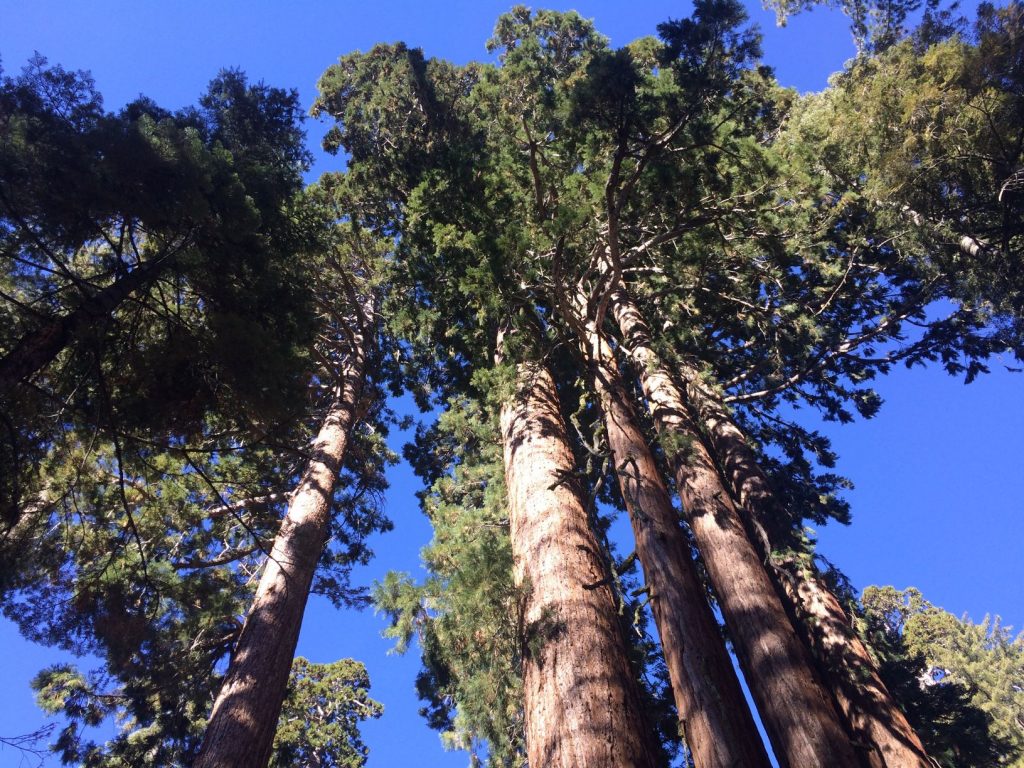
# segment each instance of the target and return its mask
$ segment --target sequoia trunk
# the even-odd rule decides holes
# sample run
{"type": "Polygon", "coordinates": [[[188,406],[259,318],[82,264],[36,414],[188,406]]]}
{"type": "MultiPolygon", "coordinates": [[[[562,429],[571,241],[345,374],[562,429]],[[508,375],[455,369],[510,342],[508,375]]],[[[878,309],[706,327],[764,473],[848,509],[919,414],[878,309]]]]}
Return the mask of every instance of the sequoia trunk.
{"type": "Polygon", "coordinates": [[[294,493],[274,544],[213,710],[194,768],[263,768],[269,763],[276,727],[286,690],[302,620],[314,573],[328,536],[333,491],[353,424],[363,381],[368,342],[364,330],[354,330],[348,362],[341,373],[334,398],[314,442],[308,464],[294,493]]]}
{"type": "MultiPolygon", "coordinates": [[[[919,738],[883,683],[870,653],[857,635],[840,603],[823,582],[812,566],[793,561],[778,563],[782,570],[777,581],[787,599],[791,613],[818,662],[822,674],[832,691],[857,744],[865,745],[867,762],[874,768],[925,768],[931,765],[919,738]]],[[[680,370],[690,402],[709,435],[712,446],[741,505],[752,517],[751,523],[760,533],[762,556],[767,557],[780,547],[774,536],[773,519],[783,519],[769,483],[744,435],[717,398],[704,387],[696,370],[684,365],[680,370]]]]}
{"type": "Polygon", "coordinates": [[[600,402],[616,476],[633,526],[637,556],[644,570],[652,610],[667,665],[683,737],[697,768],[756,768],[770,763],[691,558],[690,548],[660,470],[643,433],[610,347],[590,322],[587,329],[593,388],[600,402]]]}
{"type": "Polygon", "coordinates": [[[0,392],[5,392],[19,382],[29,378],[54,359],[71,341],[74,337],[88,328],[110,317],[120,304],[134,292],[154,282],[176,259],[172,254],[141,264],[128,274],[84,300],[77,308],[62,317],[52,320],[23,337],[11,351],[0,360],[0,392]]]}
{"type": "Polygon", "coordinates": [[[525,363],[518,366],[516,392],[500,412],[516,582],[524,591],[524,611],[521,631],[526,739],[529,765],[547,768],[652,768],[656,763],[641,710],[639,690],[632,674],[605,569],[574,472],[575,468],[552,376],[542,365],[525,363]]]}
{"type": "Polygon", "coordinates": [[[672,462],[685,514],[720,602],[721,609],[755,701],[779,761],[791,768],[842,768],[859,764],[828,694],[816,678],[812,661],[791,622],[710,456],[686,410],[681,392],[652,349],[650,334],[638,310],[623,290],[614,291],[610,304],[626,344],[636,360],[643,388],[665,449],[672,462]]]}

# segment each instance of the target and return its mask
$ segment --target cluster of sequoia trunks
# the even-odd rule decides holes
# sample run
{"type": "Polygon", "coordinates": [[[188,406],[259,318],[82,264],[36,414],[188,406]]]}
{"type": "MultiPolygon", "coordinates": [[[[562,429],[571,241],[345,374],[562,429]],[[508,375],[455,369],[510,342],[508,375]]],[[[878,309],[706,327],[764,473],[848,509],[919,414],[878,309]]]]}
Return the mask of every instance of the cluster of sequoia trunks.
{"type": "MultiPolygon", "coordinates": [[[[575,306],[580,349],[588,363],[590,386],[600,406],[615,470],[630,517],[679,716],[680,732],[698,768],[770,765],[690,553],[691,544],[680,523],[685,521],[702,559],[742,669],[778,762],[790,768],[865,766],[869,768],[925,768],[930,765],[920,741],[883,684],[871,656],[854,631],[840,603],[812,568],[795,559],[780,561],[770,534],[781,511],[753,450],[720,401],[691,367],[666,368],[656,355],[650,329],[623,286],[607,302],[619,333],[614,343],[593,318],[582,291],[575,306]],[[680,515],[642,428],[618,358],[630,359],[682,501],[680,515]]],[[[530,766],[654,766],[655,758],[601,552],[579,487],[554,380],[541,363],[520,361],[515,394],[502,409],[501,424],[516,580],[527,592],[523,626],[525,721],[530,766]]],[[[267,764],[313,573],[327,537],[331,498],[359,399],[373,329],[356,322],[345,353],[345,362],[303,478],[292,497],[214,709],[196,766],[202,768],[267,764]]],[[[62,350],[79,327],[152,280],[167,264],[154,262],[88,300],[77,311],[32,335],[0,364],[0,386],[30,377],[62,350]]]]}
{"type": "MultiPolygon", "coordinates": [[[[742,669],[778,762],[787,768],[926,768],[931,765],[919,740],[883,684],[867,650],[854,633],[840,604],[810,567],[775,558],[769,532],[777,503],[752,449],[723,406],[692,369],[669,370],[657,357],[648,325],[624,288],[612,292],[607,306],[618,327],[618,341],[610,340],[591,316],[582,293],[576,306],[580,348],[589,368],[589,383],[601,409],[612,459],[633,528],[679,716],[680,732],[697,768],[767,767],[770,763],[695,566],[684,520],[700,553],[742,669]],[[619,358],[630,359],[682,501],[679,514],[642,426],[619,358]]],[[[516,387],[499,414],[516,580],[524,592],[522,624],[524,714],[529,765],[556,768],[654,768],[657,754],[644,715],[605,561],[580,487],[555,381],[542,361],[515,360],[516,387]]],[[[326,537],[332,488],[354,420],[366,359],[369,330],[354,334],[344,370],[303,480],[295,491],[218,699],[196,766],[204,768],[267,764],[311,577],[326,537]]]]}
{"type": "MultiPolygon", "coordinates": [[[[766,766],[770,764],[694,565],[681,521],[685,521],[702,559],[753,698],[779,764],[792,767],[924,768],[930,764],[919,740],[878,676],[873,660],[852,629],[840,603],[809,566],[774,558],[768,532],[777,502],[749,444],[724,407],[692,369],[669,370],[657,357],[647,323],[625,289],[612,291],[608,305],[618,327],[619,342],[608,340],[580,298],[575,319],[622,494],[629,512],[680,719],[680,731],[697,767],[766,766]],[[681,515],[676,511],[616,359],[616,347],[631,360],[681,498],[681,515]]],[[[501,421],[516,577],[527,593],[523,632],[526,736],[530,766],[644,766],[652,764],[636,684],[627,664],[615,606],[580,489],[573,482],[572,454],[551,374],[540,363],[519,363],[516,394],[503,408],[501,421]]]]}

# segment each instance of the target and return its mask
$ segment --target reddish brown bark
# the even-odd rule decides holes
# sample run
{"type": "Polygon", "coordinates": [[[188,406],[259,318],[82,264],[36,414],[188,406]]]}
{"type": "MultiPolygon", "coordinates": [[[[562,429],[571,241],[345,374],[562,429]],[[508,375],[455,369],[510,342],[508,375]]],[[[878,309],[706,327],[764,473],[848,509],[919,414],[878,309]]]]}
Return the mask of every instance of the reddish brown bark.
{"type": "Polygon", "coordinates": [[[268,764],[305,608],[317,563],[327,540],[333,492],[353,424],[364,375],[367,339],[361,330],[354,331],[349,359],[341,374],[336,393],[312,447],[311,456],[302,477],[291,498],[287,512],[275,541],[213,710],[194,768],[263,768],[268,764]]]}
{"type": "Polygon", "coordinates": [[[700,437],[700,432],[688,413],[681,392],[652,349],[650,333],[639,312],[623,290],[613,292],[610,305],[627,346],[637,363],[642,385],[651,413],[673,467],[686,518],[704,561],[749,686],[779,761],[791,768],[842,768],[859,764],[827,692],[817,680],[811,658],[793,626],[709,454],[700,437]]]}
{"type": "Polygon", "coordinates": [[[626,768],[656,765],[641,711],[638,687],[631,672],[613,598],[597,542],[574,474],[575,467],[552,378],[544,367],[536,364],[518,365],[516,394],[501,408],[501,426],[516,583],[525,590],[522,634],[525,725],[529,765],[547,768],[626,768]]]}
{"type": "MultiPolygon", "coordinates": [[[[789,559],[777,563],[776,580],[786,598],[790,612],[816,659],[822,675],[832,690],[841,713],[871,768],[925,768],[931,765],[920,740],[880,678],[876,664],[852,627],[846,612],[811,565],[789,559]]],[[[741,505],[752,516],[751,527],[757,530],[762,556],[777,558],[773,553],[779,546],[772,540],[773,520],[784,519],[768,481],[743,433],[732,420],[723,405],[703,384],[696,370],[684,365],[680,371],[690,403],[708,434],[713,449],[741,505]]]]}
{"type": "Polygon", "coordinates": [[[77,308],[64,316],[50,321],[23,337],[11,351],[0,360],[0,392],[5,391],[17,383],[28,379],[50,362],[69,344],[74,337],[90,327],[108,319],[121,303],[136,291],[154,282],[176,259],[173,254],[142,263],[128,274],[84,300],[77,308]]]}
{"type": "Polygon", "coordinates": [[[769,760],[694,566],[687,541],[660,470],[644,436],[610,347],[590,322],[587,328],[587,355],[591,361],[593,388],[601,404],[608,441],[621,492],[630,516],[636,542],[636,554],[642,566],[678,712],[681,732],[697,768],[768,767],[769,760]]]}

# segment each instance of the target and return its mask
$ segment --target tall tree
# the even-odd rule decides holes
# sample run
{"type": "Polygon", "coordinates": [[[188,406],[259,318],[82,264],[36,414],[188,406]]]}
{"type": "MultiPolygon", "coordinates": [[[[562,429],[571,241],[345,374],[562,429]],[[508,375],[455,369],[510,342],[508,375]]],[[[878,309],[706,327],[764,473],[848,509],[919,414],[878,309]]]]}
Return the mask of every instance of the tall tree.
{"type": "Polygon", "coordinates": [[[568,442],[554,381],[541,364],[516,364],[515,391],[501,409],[501,426],[516,582],[525,591],[521,635],[524,646],[523,679],[527,756],[531,765],[572,766],[655,766],[655,757],[642,716],[638,690],[630,670],[603,559],[575,479],[575,461],[568,442]]]}
{"type": "Polygon", "coordinates": [[[745,436],[693,369],[682,365],[678,371],[686,386],[687,404],[706,432],[712,449],[741,508],[749,514],[748,528],[757,532],[754,540],[762,557],[772,564],[774,574],[798,627],[818,661],[820,670],[858,744],[864,749],[867,762],[874,766],[913,766],[923,768],[929,764],[923,744],[880,677],[875,661],[854,630],[853,625],[836,596],[829,590],[813,563],[795,553],[780,534],[779,522],[790,517],[780,507],[776,496],[745,436]]]}
{"type": "MultiPolygon", "coordinates": [[[[628,52],[616,59],[594,59],[593,73],[600,73],[591,92],[585,86],[579,90],[577,113],[589,116],[615,141],[605,150],[610,156],[606,166],[593,164],[599,169],[607,168],[599,210],[604,224],[601,240],[593,247],[601,256],[598,262],[605,285],[595,304],[598,321],[623,274],[625,259],[620,234],[631,222],[634,189],[642,182],[646,164],[662,162],[660,152],[677,140],[686,147],[686,141],[713,142],[706,134],[700,117],[686,112],[659,125],[661,133],[644,124],[651,117],[643,111],[652,107],[637,92],[642,79],[634,65],[630,66],[628,52]],[[595,84],[610,82],[616,86],[608,89],[595,84]]],[[[677,56],[679,70],[687,74],[686,84],[694,96],[684,104],[700,99],[711,103],[706,108],[714,115],[712,105],[724,98],[732,86],[741,92],[739,67],[753,50],[753,41],[731,30],[739,19],[736,10],[724,4],[699,6],[694,19],[665,26],[662,31],[667,43],[662,64],[677,56]]],[[[747,564],[769,606],[775,609],[774,626],[795,663],[803,664],[802,678],[813,700],[824,725],[824,733],[831,734],[818,742],[815,759],[823,763],[833,751],[827,739],[836,742],[835,753],[840,756],[845,739],[823,689],[815,682],[815,673],[774,596],[771,584],[760,567],[756,553],[745,540],[748,555],[747,564]]],[[[689,461],[699,465],[698,474],[722,495],[714,464],[706,454],[695,460],[691,454],[689,461]]],[[[804,717],[803,705],[788,712],[761,713],[776,723],[775,739],[796,729],[781,725],[787,719],[804,717]]],[[[684,509],[700,502],[700,495],[681,481],[679,487],[684,496],[684,509]]],[[[670,230],[655,234],[643,247],[677,238],[681,232],[677,226],[675,233],[670,230]]],[[[649,403],[653,395],[646,387],[654,360],[646,359],[639,364],[649,403]]],[[[747,538],[741,517],[733,510],[732,531],[742,539],[747,538]]],[[[761,708],[786,708],[774,694],[759,699],[761,708]]],[[[703,543],[701,533],[694,531],[706,562],[717,555],[705,550],[713,545],[710,539],[703,543]]],[[[700,438],[699,426],[691,422],[682,436],[690,442],[700,438]]],[[[717,569],[708,563],[712,578],[730,578],[733,567],[717,569]]],[[[796,762],[807,762],[810,752],[797,757],[793,751],[788,756],[796,762]]],[[[776,740],[778,750],[795,749],[776,740]]],[[[776,684],[762,679],[753,685],[776,684]]],[[[747,622],[734,612],[733,621],[747,622]]],[[[688,508],[690,515],[707,514],[688,508]]],[[[703,503],[713,503],[713,492],[703,503]]],[[[718,557],[730,547],[717,549],[718,557]]],[[[724,607],[728,623],[730,608],[724,607]]],[[[683,406],[681,396],[674,405],[683,406]]],[[[678,451],[670,448],[669,453],[678,456],[678,451]]],[[[847,760],[853,756],[846,746],[847,760]]],[[[600,176],[588,167],[587,172],[600,176]]]]}
{"type": "MultiPolygon", "coordinates": [[[[213,710],[195,766],[268,765],[276,726],[286,692],[287,682],[306,604],[315,574],[330,532],[335,487],[352,431],[359,423],[365,404],[367,367],[377,348],[377,310],[379,303],[374,273],[375,248],[361,243],[358,225],[350,224],[352,251],[336,276],[324,283],[347,286],[345,309],[330,309],[329,334],[332,342],[324,349],[325,369],[322,380],[330,394],[320,427],[270,553],[213,710]]],[[[336,304],[336,296],[323,296],[322,302],[336,304]]]]}
{"type": "Polygon", "coordinates": [[[134,430],[191,435],[201,430],[205,413],[234,411],[237,426],[265,433],[301,395],[305,352],[313,337],[313,308],[301,288],[304,261],[293,256],[308,245],[309,233],[293,210],[306,157],[295,94],[247,82],[240,72],[223,72],[196,107],[173,115],[142,98],[115,114],[105,114],[89,78],[35,60],[18,79],[5,79],[0,90],[0,128],[4,136],[0,178],[0,267],[3,271],[5,327],[0,337],[3,377],[0,499],[6,527],[16,524],[19,506],[37,490],[32,468],[63,424],[75,417],[124,434],[134,430]]]}
{"type": "MultiPolygon", "coordinates": [[[[66,759],[94,762],[191,762],[198,746],[197,727],[206,717],[218,663],[235,648],[253,571],[286,494],[261,484],[284,486],[296,476],[288,445],[303,436],[304,384],[316,395],[328,373],[316,378],[307,361],[315,328],[314,295],[303,283],[322,243],[323,215],[297,193],[306,158],[295,93],[249,84],[240,72],[223,72],[197,106],[172,115],[143,98],[116,115],[103,114],[88,77],[45,66],[39,59],[18,80],[5,80],[2,87],[3,177],[0,203],[4,314],[15,319],[1,334],[5,359],[20,371],[4,388],[4,524],[0,541],[4,610],[32,638],[103,658],[103,669],[88,680],[65,669],[39,677],[47,708],[63,711],[71,722],[58,743],[66,759]],[[76,727],[110,716],[121,720],[118,736],[102,747],[85,744],[76,727]]],[[[347,505],[341,485],[332,500],[347,509],[329,524],[335,546],[314,558],[324,565],[317,588],[341,602],[363,599],[348,588],[346,571],[369,555],[363,540],[369,532],[387,526],[374,505],[347,505]]],[[[379,492],[380,445],[374,457],[361,445],[349,455],[349,468],[371,478],[361,493],[379,492]]],[[[333,295],[318,306],[328,319],[342,315],[333,295]]]]}
{"type": "MultiPolygon", "coordinates": [[[[586,323],[587,345],[585,354],[591,369],[591,385],[599,402],[613,466],[634,531],[637,558],[642,562],[653,615],[661,638],[677,710],[681,734],[696,766],[768,765],[768,759],[733,668],[690,555],[690,547],[658,465],[640,424],[608,340],[595,329],[593,321],[586,323]]],[[[583,317],[591,316],[584,308],[583,317]]]]}
{"type": "MultiPolygon", "coordinates": [[[[518,226],[503,227],[474,197],[476,188],[491,189],[485,201],[499,200],[503,180],[489,157],[485,174],[471,152],[481,138],[466,109],[467,92],[476,81],[474,69],[461,73],[442,62],[428,62],[401,46],[378,47],[365,56],[346,57],[322,77],[320,107],[336,116],[340,123],[328,138],[352,152],[351,176],[367,183],[386,203],[378,207],[380,226],[403,236],[397,269],[409,286],[400,311],[417,318],[410,335],[414,349],[440,354],[443,366],[455,373],[444,392],[466,383],[458,368],[470,360],[483,369],[493,349],[494,328],[511,312],[519,316],[525,306],[514,277],[524,268],[521,249],[511,247],[518,226]],[[446,172],[467,180],[464,188],[438,176],[446,172]],[[384,145],[396,147],[396,152],[381,152],[384,145]]],[[[526,747],[532,763],[568,765],[653,765],[655,761],[610,587],[603,580],[603,558],[579,490],[568,476],[574,471],[574,460],[563,425],[553,378],[541,366],[519,362],[512,353],[509,366],[522,369],[523,379],[515,397],[502,405],[502,427],[516,581],[527,593],[519,639],[523,655],[526,747]]]]}
{"type": "Polygon", "coordinates": [[[610,308],[619,323],[626,346],[636,360],[640,378],[654,420],[662,436],[662,443],[672,463],[685,514],[712,580],[749,685],[777,753],[790,765],[857,765],[847,734],[840,724],[830,697],[818,680],[808,653],[793,627],[726,488],[722,485],[714,461],[703,444],[699,427],[688,412],[683,395],[652,349],[649,330],[624,290],[613,292],[610,308]]]}
{"type": "MultiPolygon", "coordinates": [[[[66,436],[39,469],[52,493],[26,521],[19,566],[5,571],[3,611],[29,639],[101,662],[97,670],[47,669],[36,678],[45,709],[62,714],[67,722],[55,745],[65,762],[110,765],[145,763],[191,764],[221,675],[218,671],[233,650],[266,546],[274,532],[298,456],[290,451],[252,444],[240,446],[230,434],[210,437],[203,443],[156,450],[151,444],[144,459],[137,451],[122,451],[119,462],[116,447],[86,433],[66,436]],[[88,727],[102,721],[114,736],[97,746],[88,727]]],[[[380,525],[380,512],[372,502],[372,492],[353,483],[337,501],[342,510],[332,532],[333,550],[324,560],[318,589],[341,603],[358,597],[348,585],[348,570],[366,557],[364,533],[380,525]]],[[[349,453],[346,483],[367,471],[359,464],[380,447],[361,438],[349,453]]]]}
{"type": "MultiPolygon", "coordinates": [[[[562,290],[576,284],[572,272],[587,270],[596,251],[605,293],[620,280],[623,227],[635,243],[630,255],[679,239],[700,221],[722,215],[714,210],[686,210],[722,190],[714,188],[666,198],[666,215],[660,207],[643,219],[636,212],[640,189],[671,190],[671,173],[689,181],[702,175],[685,168],[685,162],[706,163],[711,177],[716,169],[713,159],[718,109],[732,88],[760,96],[757,77],[744,77],[742,67],[755,48],[750,38],[734,31],[738,16],[734,6],[707,4],[696,19],[674,26],[665,46],[645,41],[634,50],[644,69],[632,65],[631,50],[612,55],[590,27],[573,14],[532,14],[521,8],[499,20],[492,46],[502,49],[502,68],[466,74],[470,95],[440,102],[429,64],[413,61],[382,70],[388,78],[400,73],[399,86],[363,96],[368,80],[349,60],[332,72],[349,86],[334,88],[324,105],[356,126],[344,133],[356,164],[377,155],[380,142],[402,149],[364,165],[366,175],[398,186],[397,199],[416,212],[405,217],[405,238],[421,226],[424,247],[444,257],[430,262],[430,321],[446,323],[433,338],[437,350],[458,362],[462,331],[478,325],[463,307],[476,299],[468,293],[514,294],[514,300],[540,307],[544,323],[571,318],[562,290]],[[424,145],[451,153],[458,98],[467,99],[475,110],[461,122],[472,127],[475,114],[494,116],[469,132],[469,146],[480,146],[472,174],[460,175],[461,163],[447,159],[423,173],[424,145]],[[513,225],[496,234],[494,216],[468,214],[476,197],[487,202],[487,208],[505,211],[513,225]],[[396,133],[378,137],[388,111],[415,116],[415,124],[393,123],[396,133]],[[674,141],[689,154],[668,167],[660,163],[674,141]],[[376,117],[367,133],[360,130],[366,119],[354,105],[372,105],[376,117]],[[481,248],[491,251],[485,260],[473,260],[481,248]],[[602,91],[597,82],[612,82],[616,88],[602,91]],[[650,88],[637,97],[640,83],[650,88]]],[[[759,561],[748,540],[748,564],[759,571],[767,605],[777,608],[775,627],[802,674],[820,722],[810,724],[818,763],[843,755],[846,738],[759,561]]],[[[805,725],[799,705],[780,713],[772,732],[780,751],[790,748],[797,755],[799,736],[786,737],[805,725]]],[[[761,694],[758,706],[785,710],[793,696],[761,694]]],[[[595,324],[600,328],[608,299],[595,301],[595,324]]],[[[385,52],[379,50],[359,64],[371,64],[385,52]]],[[[711,463],[709,478],[722,490],[711,463]]],[[[779,670],[765,669],[766,677],[780,676],[779,670]]],[[[718,577],[728,579],[731,569],[722,568],[718,577]]]]}

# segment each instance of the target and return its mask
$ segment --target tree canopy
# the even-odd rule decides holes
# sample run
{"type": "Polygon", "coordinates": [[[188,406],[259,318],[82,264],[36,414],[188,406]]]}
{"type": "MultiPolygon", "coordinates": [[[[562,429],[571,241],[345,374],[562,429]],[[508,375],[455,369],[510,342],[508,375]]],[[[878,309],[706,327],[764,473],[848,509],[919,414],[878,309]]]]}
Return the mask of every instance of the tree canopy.
{"type": "MultiPolygon", "coordinates": [[[[698,726],[689,707],[739,686],[725,650],[732,650],[776,757],[786,765],[1018,765],[1024,757],[1021,643],[994,618],[977,625],[936,608],[914,590],[868,587],[859,601],[840,572],[820,561],[807,525],[851,520],[830,442],[801,419],[801,408],[840,423],[873,416],[883,404],[874,387],[894,366],[935,364],[971,382],[1000,356],[1024,362],[1024,105],[1021,4],[980,5],[972,24],[934,3],[845,3],[859,51],[822,93],[799,94],[778,84],[738,0],[696,0],[691,13],[617,48],[580,14],[515,7],[496,21],[486,63],[453,64],[399,42],[344,55],[321,76],[311,114],[330,123],[322,144],[338,167],[304,188],[309,159],[297,95],[224,69],[191,107],[172,112],[143,97],[109,113],[89,76],[36,59],[0,87],[0,607],[27,638],[97,660],[94,670],[61,663],[41,671],[33,683],[41,707],[64,721],[53,748],[66,765],[222,765],[226,761],[359,767],[368,757],[358,724],[382,715],[361,662],[292,660],[308,594],[385,612],[399,652],[418,644],[424,664],[416,684],[427,722],[475,765],[518,766],[630,754],[649,764],[715,766],[716,725],[698,726]],[[424,485],[417,498],[435,533],[423,554],[426,577],[392,572],[370,591],[351,575],[372,556],[367,539],[392,527],[382,505],[391,430],[413,426],[395,416],[392,398],[410,393],[424,415],[402,453],[424,485]],[[665,563],[693,582],[682,598],[655,586],[665,563]],[[590,711],[591,732],[558,736],[568,712],[590,711]],[[618,514],[629,518],[637,544],[613,542],[609,529],[618,514]],[[540,568],[560,544],[580,573],[540,568]],[[617,703],[588,711],[598,677],[617,703]],[[671,630],[685,607],[707,618],[671,630]],[[97,744],[92,729],[108,721],[114,736],[97,744]],[[558,542],[537,533],[558,517],[558,542]]],[[[756,744],[746,760],[768,762],[743,700],[730,713],[756,744]]],[[[783,17],[813,4],[777,2],[783,17]]]]}

